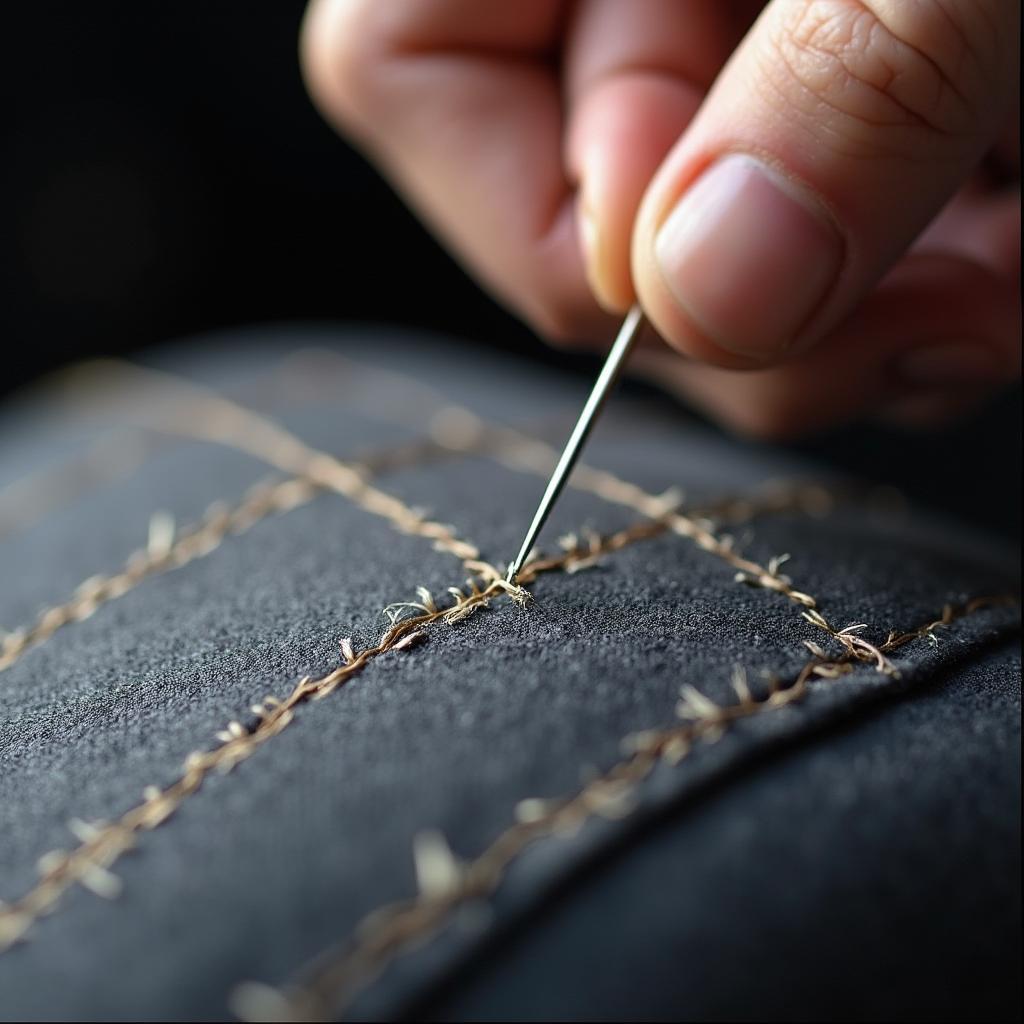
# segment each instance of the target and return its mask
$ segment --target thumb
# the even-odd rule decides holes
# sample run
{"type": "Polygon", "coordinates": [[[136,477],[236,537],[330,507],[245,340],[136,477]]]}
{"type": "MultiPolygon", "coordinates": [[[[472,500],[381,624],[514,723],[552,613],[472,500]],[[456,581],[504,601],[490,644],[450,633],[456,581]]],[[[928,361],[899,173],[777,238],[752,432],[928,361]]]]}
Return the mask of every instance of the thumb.
{"type": "Polygon", "coordinates": [[[691,125],[666,158],[648,187],[638,214],[632,244],[633,279],[642,305],[663,337],[688,355],[721,365],[739,367],[776,362],[812,346],[852,310],[945,203],[992,142],[1014,90],[1020,5],[1002,0],[951,3],[930,0],[772,0],[730,60],[691,125]]]}

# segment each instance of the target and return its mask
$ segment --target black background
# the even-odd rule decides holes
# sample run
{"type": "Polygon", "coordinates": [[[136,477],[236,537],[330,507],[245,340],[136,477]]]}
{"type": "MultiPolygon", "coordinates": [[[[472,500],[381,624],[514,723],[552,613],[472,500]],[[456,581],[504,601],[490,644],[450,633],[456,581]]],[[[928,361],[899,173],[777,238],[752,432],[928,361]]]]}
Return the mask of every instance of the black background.
{"type": "MultiPolygon", "coordinates": [[[[120,353],[219,326],[287,320],[363,320],[423,326],[557,363],[575,362],[540,345],[527,329],[489,300],[430,237],[376,174],[321,121],[304,93],[296,53],[302,1],[179,0],[173,4],[95,2],[17,3],[0,7],[4,86],[0,180],[0,338],[5,356],[0,393],[81,355],[120,353]]],[[[1020,515],[1020,393],[1005,398],[971,421],[927,438],[911,438],[860,427],[800,446],[860,473],[899,485],[932,504],[1005,533],[1016,533],[1020,515]]]]}
{"type": "Polygon", "coordinates": [[[530,346],[531,334],[480,293],[361,158],[340,141],[314,111],[301,82],[296,51],[302,1],[243,2],[108,3],[8,4],[1,9],[9,85],[3,123],[3,335],[19,356],[5,387],[71,357],[91,352],[121,352],[205,328],[282,319],[385,319],[530,346]]]}

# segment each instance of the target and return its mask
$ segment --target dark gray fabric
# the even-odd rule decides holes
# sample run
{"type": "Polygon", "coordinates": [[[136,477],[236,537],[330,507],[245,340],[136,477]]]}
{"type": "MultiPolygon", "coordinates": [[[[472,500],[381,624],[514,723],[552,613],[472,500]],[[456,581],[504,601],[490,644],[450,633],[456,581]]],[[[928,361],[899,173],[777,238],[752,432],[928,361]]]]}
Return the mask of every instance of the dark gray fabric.
{"type": "Polygon", "coordinates": [[[641,835],[611,851],[454,976],[441,992],[409,1008],[419,1018],[446,1020],[516,1019],[881,1020],[1017,1019],[1019,1012],[1019,919],[1010,910],[1019,905],[1020,808],[1001,787],[993,787],[993,762],[1003,758],[1019,767],[1016,641],[966,662],[958,661],[911,696],[868,711],[698,793],[683,814],[674,803],[641,835]]]}
{"type": "MultiPolygon", "coordinates": [[[[493,934],[528,914],[528,923],[452,998],[422,1005],[439,1016],[621,1016],[787,1016],[912,1016],[942,991],[950,1007],[970,1008],[981,975],[967,970],[934,989],[922,968],[867,986],[857,980],[887,960],[874,945],[892,943],[894,962],[906,962],[906,933],[885,931],[886,908],[919,930],[973,937],[985,953],[987,1008],[1012,1010],[1018,980],[1018,662],[984,651],[1015,625],[1017,610],[999,607],[956,622],[934,648],[923,640],[899,651],[899,680],[861,668],[788,708],[743,722],[675,767],[661,766],[642,788],[639,811],[622,821],[592,821],[577,837],[538,842],[512,868],[487,929],[447,931],[388,970],[362,997],[355,1014],[387,1017],[420,998],[493,934]],[[835,969],[836,1003],[790,968],[730,982],[729,946],[752,962],[774,934],[824,955],[837,924],[873,904],[835,969]],[[630,959],[584,994],[588,964],[607,956],[594,931],[628,928],[630,959]],[[586,876],[572,901],[544,902],[604,849],[616,850],[611,866],[586,876]],[[666,950],[676,950],[690,965],[666,978],[666,950]],[[731,879],[736,898],[721,909],[731,879]]],[[[125,888],[115,903],[74,889],[24,944],[0,957],[0,1011],[7,1017],[209,1018],[226,1015],[228,990],[244,978],[281,983],[328,946],[344,940],[367,911],[415,893],[410,841],[421,828],[442,828],[458,855],[473,858],[507,825],[520,798],[573,793],[585,767],[612,765],[626,733],[669,724],[682,682],[725,702],[734,665],[792,674],[808,657],[802,641],[823,639],[783,597],[737,584],[730,566],[670,534],[629,546],[589,572],[538,579],[530,609],[499,602],[460,625],[433,628],[425,645],[380,658],[329,699],[299,708],[297,721],[229,775],[215,777],[114,867],[125,888]]],[[[68,818],[112,819],[138,800],[145,785],[171,782],[185,757],[268,692],[283,696],[299,676],[336,666],[342,636],[363,647],[381,635],[383,605],[462,582],[459,562],[331,494],[261,524],[186,567],[149,580],[29,653],[0,678],[0,896],[11,901],[32,885],[38,855],[69,843],[68,818]]],[[[345,458],[407,440],[414,432],[381,414],[396,386],[355,372],[292,394],[257,383],[294,346],[319,343],[426,380],[488,418],[552,431],[574,414],[586,385],[482,355],[478,366],[453,361],[435,340],[283,330],[271,343],[249,334],[152,359],[261,403],[306,441],[345,458]]],[[[836,623],[865,622],[875,640],[936,618],[945,603],[1015,587],[1013,556],[963,531],[917,515],[891,519],[856,506],[821,519],[779,514],[736,530],[743,549],[758,560],[789,552],[788,572],[836,623]]],[[[162,445],[138,471],[51,511],[29,530],[1,539],[0,621],[12,628],[142,544],[151,511],[169,508],[184,522],[268,474],[259,461],[212,444],[186,442],[162,445]]],[[[655,492],[680,484],[695,499],[743,490],[776,476],[821,477],[816,467],[773,460],[676,422],[670,413],[624,395],[597,431],[587,459],[655,492]]],[[[496,562],[514,553],[544,481],[475,456],[394,471],[379,485],[455,526],[496,562]]],[[[72,416],[41,401],[0,421],[0,483],[101,437],[118,415],[72,416]]],[[[618,530],[639,516],[588,494],[567,492],[545,546],[565,529],[618,530]]]]}

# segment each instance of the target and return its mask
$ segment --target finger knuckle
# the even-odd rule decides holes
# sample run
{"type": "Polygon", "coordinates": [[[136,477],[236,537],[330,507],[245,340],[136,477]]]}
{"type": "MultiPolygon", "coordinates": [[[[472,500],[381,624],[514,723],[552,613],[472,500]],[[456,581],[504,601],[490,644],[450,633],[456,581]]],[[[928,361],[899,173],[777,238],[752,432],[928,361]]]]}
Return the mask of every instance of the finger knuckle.
{"type": "Polygon", "coordinates": [[[978,130],[979,113],[988,94],[986,69],[991,67],[993,40],[982,19],[965,17],[963,9],[974,5],[952,5],[933,0],[801,0],[786,6],[770,39],[768,56],[769,79],[790,110],[795,106],[839,134],[843,142],[865,147],[891,147],[902,152],[918,147],[922,139],[969,134],[978,130]],[[832,116],[820,118],[823,106],[832,116]]]}

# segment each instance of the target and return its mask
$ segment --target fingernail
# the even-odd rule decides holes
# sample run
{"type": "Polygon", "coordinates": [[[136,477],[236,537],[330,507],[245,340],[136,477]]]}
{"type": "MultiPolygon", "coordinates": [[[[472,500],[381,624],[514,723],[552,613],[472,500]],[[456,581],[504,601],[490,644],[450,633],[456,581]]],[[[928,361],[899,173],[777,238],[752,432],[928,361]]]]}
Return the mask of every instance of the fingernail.
{"type": "Polygon", "coordinates": [[[945,343],[911,350],[902,354],[897,361],[897,370],[904,382],[917,387],[933,387],[966,386],[993,383],[1003,379],[1006,374],[989,348],[979,344],[945,343]]]}
{"type": "Polygon", "coordinates": [[[598,221],[585,199],[581,198],[578,204],[578,218],[580,237],[584,258],[584,266],[588,284],[599,305],[604,309],[611,312],[621,310],[621,304],[616,302],[609,289],[607,280],[608,270],[605,263],[606,254],[602,246],[602,237],[598,221]]]}
{"type": "Polygon", "coordinates": [[[843,253],[842,240],[818,201],[761,162],[747,156],[735,155],[723,158],[709,168],[680,199],[659,230],[655,244],[656,258],[667,286],[683,310],[708,337],[729,352],[766,360],[788,349],[832,285],[840,269],[843,253]]]}

